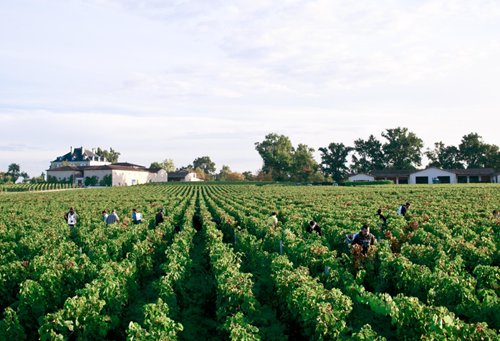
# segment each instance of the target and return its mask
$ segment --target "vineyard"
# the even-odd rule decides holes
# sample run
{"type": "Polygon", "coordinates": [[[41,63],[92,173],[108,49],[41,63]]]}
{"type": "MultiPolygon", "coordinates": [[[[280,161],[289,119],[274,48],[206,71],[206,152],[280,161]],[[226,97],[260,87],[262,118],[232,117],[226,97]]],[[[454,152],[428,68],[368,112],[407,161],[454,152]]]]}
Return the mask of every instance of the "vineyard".
{"type": "Polygon", "coordinates": [[[500,187],[496,185],[429,185],[421,186],[311,187],[198,184],[152,184],[129,187],[37,193],[0,193],[0,340],[421,340],[499,340],[500,323],[500,220],[491,213],[500,206],[500,187]],[[367,223],[377,242],[365,255],[356,247],[345,246],[346,234],[357,232],[367,223]],[[72,232],[62,217],[72,206],[78,215],[77,227],[72,232]],[[101,211],[115,209],[121,222],[109,226],[104,224],[101,211]],[[322,236],[306,233],[306,227],[312,219],[321,226],[322,236]],[[375,212],[380,208],[391,214],[383,230],[375,212]],[[397,207],[407,201],[413,203],[406,217],[396,215],[397,207]],[[144,216],[143,224],[132,224],[132,211],[135,207],[144,216]],[[277,212],[278,228],[271,227],[266,222],[272,211],[277,212]],[[161,209],[165,209],[165,220],[156,227],[155,214],[161,209]],[[195,214],[201,218],[201,230],[192,222],[195,214]]]}

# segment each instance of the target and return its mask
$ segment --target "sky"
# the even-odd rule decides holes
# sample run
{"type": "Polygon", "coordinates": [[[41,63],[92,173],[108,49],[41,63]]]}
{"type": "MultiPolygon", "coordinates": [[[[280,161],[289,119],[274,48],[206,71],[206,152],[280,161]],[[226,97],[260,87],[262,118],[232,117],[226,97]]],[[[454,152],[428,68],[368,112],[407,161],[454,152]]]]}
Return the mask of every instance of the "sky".
{"type": "Polygon", "coordinates": [[[486,143],[500,145],[500,1],[435,0],[423,1],[251,0],[220,1],[216,0],[43,0],[0,0],[0,171],[6,171],[9,164],[16,163],[31,176],[36,176],[49,167],[51,161],[75,147],[114,149],[121,153],[120,160],[147,166],[152,162],[172,158],[177,167],[189,165],[197,157],[209,155],[219,170],[224,164],[239,172],[258,170],[263,163],[254,146],[270,133],[287,135],[295,146],[302,143],[316,149],[315,156],[320,161],[318,149],[334,142],[353,146],[354,140],[374,135],[382,141],[381,133],[389,128],[406,127],[424,141],[425,149],[439,141],[457,146],[464,135],[477,131],[486,143]]]}

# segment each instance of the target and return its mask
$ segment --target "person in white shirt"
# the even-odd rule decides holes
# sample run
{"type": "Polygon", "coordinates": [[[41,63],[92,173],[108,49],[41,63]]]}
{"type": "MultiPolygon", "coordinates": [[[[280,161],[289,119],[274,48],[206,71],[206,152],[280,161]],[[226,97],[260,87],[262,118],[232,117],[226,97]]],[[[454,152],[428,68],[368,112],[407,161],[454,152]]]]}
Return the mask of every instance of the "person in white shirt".
{"type": "Polygon", "coordinates": [[[71,207],[68,213],[67,212],[64,218],[66,219],[71,230],[73,230],[77,222],[77,215],[75,211],[74,212],[73,207],[71,207]]]}
{"type": "Polygon", "coordinates": [[[103,213],[103,218],[104,222],[107,222],[108,215],[106,210],[105,210],[101,213],[103,213]]]}
{"type": "Polygon", "coordinates": [[[142,214],[137,212],[137,209],[133,209],[133,220],[134,224],[141,224],[142,222],[142,214]]]}

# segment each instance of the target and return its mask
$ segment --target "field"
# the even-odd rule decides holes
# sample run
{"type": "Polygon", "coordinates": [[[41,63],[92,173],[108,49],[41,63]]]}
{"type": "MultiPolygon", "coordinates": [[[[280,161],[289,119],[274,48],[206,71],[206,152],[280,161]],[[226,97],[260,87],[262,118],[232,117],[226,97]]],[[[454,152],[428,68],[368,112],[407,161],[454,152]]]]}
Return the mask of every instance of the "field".
{"type": "Polygon", "coordinates": [[[418,186],[314,187],[190,184],[151,184],[131,187],[29,193],[0,193],[0,340],[391,340],[498,340],[500,325],[500,220],[492,216],[492,210],[500,208],[500,185],[428,185],[418,186]],[[366,254],[345,245],[345,234],[359,231],[364,222],[369,224],[378,243],[366,254]],[[62,217],[73,206],[78,215],[77,227],[72,233],[62,217]],[[108,226],[103,222],[101,211],[117,209],[120,223],[108,226]],[[310,219],[319,222],[323,236],[304,232],[310,219]],[[383,232],[375,215],[378,208],[391,215],[383,232]],[[406,219],[396,215],[397,207],[408,200],[413,204],[406,219]],[[146,223],[134,225],[131,221],[133,207],[143,214],[146,223]],[[265,223],[272,211],[278,212],[278,229],[273,229],[265,223]],[[154,214],[165,208],[165,222],[155,227],[154,214]],[[194,214],[201,215],[203,229],[199,232],[193,229],[194,214]],[[210,221],[214,218],[222,219],[220,226],[210,221]]]}

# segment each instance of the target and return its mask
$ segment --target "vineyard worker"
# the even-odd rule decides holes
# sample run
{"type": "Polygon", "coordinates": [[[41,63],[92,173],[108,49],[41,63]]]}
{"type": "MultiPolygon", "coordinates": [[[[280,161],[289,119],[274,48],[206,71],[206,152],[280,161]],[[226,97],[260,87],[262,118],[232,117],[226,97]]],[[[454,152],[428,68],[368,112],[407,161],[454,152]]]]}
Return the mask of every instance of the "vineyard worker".
{"type": "Polygon", "coordinates": [[[276,212],[272,212],[272,215],[267,219],[267,223],[273,227],[276,228],[278,223],[277,214],[276,212]]]}
{"type": "Polygon", "coordinates": [[[321,229],[319,225],[314,221],[310,221],[310,223],[306,229],[306,232],[312,234],[313,231],[317,233],[320,236],[322,236],[321,231],[321,229]]]}
{"type": "Polygon", "coordinates": [[[67,214],[66,212],[66,214],[64,218],[66,219],[71,230],[74,230],[74,228],[77,222],[77,216],[76,211],[75,213],[72,206],[67,214]]]}
{"type": "Polygon", "coordinates": [[[410,207],[411,205],[408,201],[405,205],[401,205],[398,210],[397,214],[406,217],[407,211],[410,207]]]}
{"type": "Polygon", "coordinates": [[[119,222],[119,218],[116,213],[114,208],[111,213],[107,218],[106,221],[108,225],[110,225],[119,222]]]}
{"type": "Polygon", "coordinates": [[[142,222],[142,214],[137,212],[137,209],[133,209],[133,220],[134,224],[141,224],[142,222]]]}
{"type": "Polygon", "coordinates": [[[500,217],[499,212],[498,210],[494,210],[493,212],[493,216],[496,218],[499,218],[500,217]]]}
{"type": "Polygon", "coordinates": [[[384,222],[381,225],[381,229],[384,225],[386,228],[387,224],[387,217],[386,217],[381,213],[383,213],[382,209],[378,209],[376,216],[378,216],[380,221],[381,220],[384,222]]]}
{"type": "Polygon", "coordinates": [[[164,221],[164,209],[161,209],[156,215],[155,217],[156,225],[157,226],[164,221]]]}
{"type": "Polygon", "coordinates": [[[357,244],[362,246],[363,248],[363,254],[367,254],[366,253],[372,244],[373,246],[375,241],[374,235],[370,233],[370,228],[368,225],[364,224],[361,231],[355,236],[353,241],[352,244],[357,244]]]}
{"type": "Polygon", "coordinates": [[[102,212],[103,216],[103,221],[106,223],[107,222],[108,214],[106,210],[105,210],[102,212]]]}

